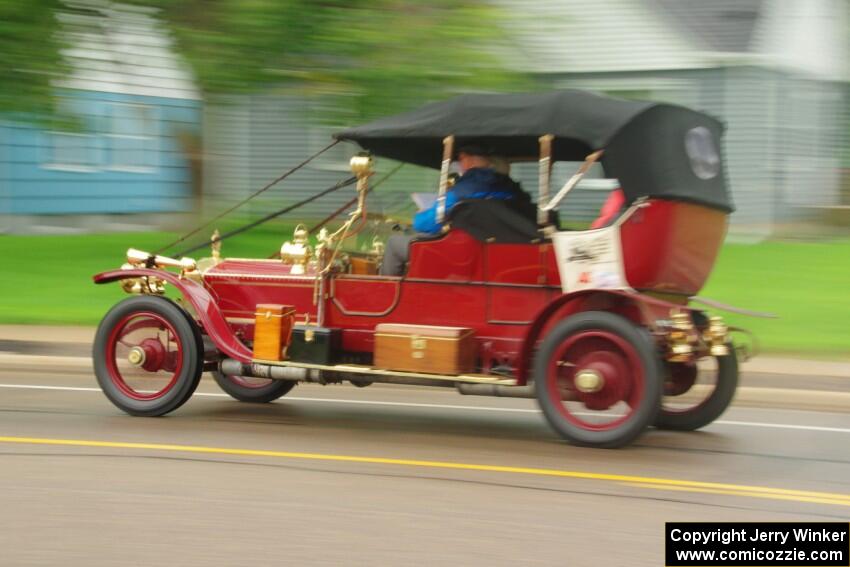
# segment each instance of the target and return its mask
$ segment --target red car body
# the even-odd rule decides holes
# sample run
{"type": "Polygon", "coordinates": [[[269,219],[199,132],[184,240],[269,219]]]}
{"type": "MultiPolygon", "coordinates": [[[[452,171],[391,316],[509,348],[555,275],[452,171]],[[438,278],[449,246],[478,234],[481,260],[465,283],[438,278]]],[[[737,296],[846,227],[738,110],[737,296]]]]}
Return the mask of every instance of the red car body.
{"type": "MultiPolygon", "coordinates": [[[[337,134],[380,155],[430,167],[442,166],[440,195],[444,195],[454,136],[483,139],[505,156],[523,162],[540,143],[541,188],[537,206],[537,222],[521,217],[497,238],[471,204],[461,218],[448,217],[447,229],[439,236],[413,240],[403,276],[382,276],[354,269],[354,261],[335,261],[347,231],[362,217],[372,159],[362,155],[351,160],[358,191],[357,209],[338,232],[319,240],[323,251],[311,257],[306,240],[286,244],[279,260],[212,258],[200,266],[190,259],[177,260],[131,250],[124,268],[95,275],[96,284],[126,279],[125,289],[142,295],[119,304],[104,318],[95,341],[95,371],[105,394],[117,405],[133,415],[161,415],[180,407],[191,395],[203,370],[215,370],[218,384],[239,401],[271,401],[287,393],[298,381],[370,383],[375,381],[456,386],[460,393],[536,397],[551,426],[571,442],[600,447],[620,446],[634,440],[648,425],[686,430],[697,429],[716,419],[731,402],[738,381],[737,359],[723,321],[688,305],[708,279],[722,243],[732,207],[717,146],[724,127],[708,115],[671,105],[624,101],[573,91],[546,94],[461,97],[337,134]],[[419,330],[457,328],[474,338],[473,369],[446,374],[375,366],[376,326],[386,323],[407,325],[419,330]],[[602,154],[606,174],[618,180],[627,207],[611,225],[587,231],[560,231],[549,212],[602,154]],[[280,361],[253,356],[257,308],[270,304],[294,307],[296,323],[302,324],[306,343],[318,332],[340,339],[327,342],[334,354],[318,361],[284,354],[280,361]],[[698,359],[716,360],[715,387],[692,407],[665,406],[662,397],[688,394],[698,378],[698,359]],[[550,160],[586,161],[555,198],[549,199],[550,160]],[[168,378],[160,389],[137,388],[130,382],[160,374],[168,378]],[[162,282],[170,283],[184,297],[182,307],[162,297],[162,282]],[[614,412],[601,423],[594,412],[614,412]],[[244,381],[245,377],[262,379],[259,386],[244,381]],[[164,270],[178,266],[181,275],[164,270]]],[[[491,215],[504,223],[511,218],[510,206],[497,204],[491,215]]]]}

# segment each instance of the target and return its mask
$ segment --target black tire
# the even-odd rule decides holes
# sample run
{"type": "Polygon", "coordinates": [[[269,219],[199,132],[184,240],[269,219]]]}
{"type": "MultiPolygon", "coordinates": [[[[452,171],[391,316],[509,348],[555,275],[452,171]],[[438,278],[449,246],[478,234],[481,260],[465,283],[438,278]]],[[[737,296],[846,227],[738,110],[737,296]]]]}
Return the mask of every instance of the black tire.
{"type": "Polygon", "coordinates": [[[257,387],[250,387],[239,384],[230,377],[225,375],[218,371],[213,371],[212,374],[216,382],[222,390],[235,399],[242,402],[253,403],[268,403],[274,401],[290,392],[297,383],[293,381],[277,380],[270,379],[268,384],[257,387]]]}
{"type": "Polygon", "coordinates": [[[537,400],[549,424],[566,440],[577,445],[604,448],[614,448],[623,446],[633,441],[654,421],[659,411],[663,385],[657,353],[652,339],[646,331],[624,318],[610,313],[597,311],[577,314],[557,324],[543,341],[535,357],[533,374],[537,400]],[[632,359],[641,365],[642,374],[631,373],[619,379],[630,380],[630,387],[635,387],[636,376],[642,376],[636,394],[640,397],[622,422],[612,424],[611,429],[593,429],[573,422],[564,413],[571,413],[563,403],[563,397],[550,391],[552,380],[558,381],[557,374],[554,378],[550,371],[559,360],[559,350],[561,345],[599,332],[619,338],[632,359]]]}
{"type": "MultiPolygon", "coordinates": [[[[662,398],[661,409],[654,424],[657,428],[662,429],[684,431],[691,431],[699,429],[711,423],[721,416],[732,402],[738,385],[739,377],[738,363],[734,348],[730,343],[730,355],[715,357],[717,365],[716,378],[713,390],[703,402],[691,408],[681,411],[673,411],[668,405],[666,409],[662,398]]],[[[671,401],[676,399],[672,396],[671,401]]]]}
{"type": "Polygon", "coordinates": [[[201,335],[196,323],[182,309],[169,299],[157,296],[139,296],[126,299],[112,308],[102,320],[97,330],[93,347],[93,358],[96,377],[103,392],[112,403],[126,413],[136,416],[161,416],[177,409],[189,399],[197,387],[203,370],[203,349],[201,335]],[[119,365],[118,345],[127,346],[120,341],[122,329],[126,329],[134,317],[157,320],[167,327],[166,336],[173,339],[177,350],[173,358],[178,367],[173,372],[173,377],[164,389],[151,395],[137,392],[126,383],[119,365]]]}

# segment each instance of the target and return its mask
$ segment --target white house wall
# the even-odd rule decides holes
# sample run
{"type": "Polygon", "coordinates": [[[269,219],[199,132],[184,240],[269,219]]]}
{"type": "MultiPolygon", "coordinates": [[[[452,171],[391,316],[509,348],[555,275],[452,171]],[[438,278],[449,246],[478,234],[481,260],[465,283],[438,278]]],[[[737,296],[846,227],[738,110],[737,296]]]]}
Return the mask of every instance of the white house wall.
{"type": "Polygon", "coordinates": [[[765,4],[761,18],[754,33],[753,53],[762,57],[765,63],[783,70],[805,75],[813,79],[831,81],[850,81],[850,4],[845,0],[764,0],[765,4]]]}
{"type": "Polygon", "coordinates": [[[517,38],[514,63],[523,69],[539,73],[567,73],[640,71],[660,69],[690,69],[705,66],[705,60],[693,43],[678,33],[645,2],[640,0],[608,0],[590,3],[580,0],[494,0],[495,4],[507,12],[511,31],[517,38]]]}
{"type": "MultiPolygon", "coordinates": [[[[783,160],[778,169],[781,173],[778,185],[784,202],[791,207],[806,209],[834,206],[840,204],[839,186],[842,151],[846,152],[846,130],[848,123],[846,101],[843,96],[847,84],[812,80],[808,77],[784,74],[778,83],[777,108],[778,113],[776,125],[779,153],[783,160]]],[[[786,216],[802,212],[797,210],[784,211],[786,216]]]]}
{"type": "MultiPolygon", "coordinates": [[[[847,97],[846,48],[848,3],[844,0],[764,0],[748,53],[712,52],[658,13],[657,4],[644,0],[611,0],[589,4],[575,0],[493,0],[508,12],[516,48],[505,56],[508,62],[536,74],[542,84],[555,88],[585,88],[633,98],[644,98],[682,104],[713,114],[726,123],[725,147],[729,180],[737,210],[732,217],[732,234],[755,239],[769,236],[775,223],[795,217],[803,206],[826,206],[837,203],[839,158],[847,142],[839,128],[847,124],[846,102],[842,103],[841,92],[847,97]],[[826,79],[843,76],[842,82],[826,79]]],[[[241,111],[212,108],[209,116],[234,112],[234,132],[220,131],[215,142],[237,162],[219,181],[208,174],[212,184],[227,185],[235,174],[240,179],[238,185],[256,187],[319,148],[327,138],[304,108],[284,108],[288,104],[253,98],[241,111]],[[228,140],[238,132],[249,139],[228,140]]],[[[591,219],[606,195],[604,190],[579,189],[569,198],[565,218],[591,219]]],[[[310,190],[320,190],[338,178],[325,160],[300,181],[292,178],[295,194],[306,196],[310,190]]],[[[387,184],[386,194],[432,189],[423,175],[414,174],[405,184],[387,184]]],[[[529,192],[536,193],[536,173],[533,166],[522,166],[514,170],[529,192]]],[[[328,208],[318,203],[308,210],[320,212],[328,208]]]]}
{"type": "Polygon", "coordinates": [[[123,5],[114,5],[92,13],[59,12],[58,16],[65,32],[65,38],[70,46],[63,53],[71,65],[70,76],[56,85],[60,87],[131,95],[154,96],[173,99],[200,99],[188,67],[176,56],[171,39],[149,10],[123,5]]]}
{"type": "Polygon", "coordinates": [[[702,84],[701,108],[719,117],[726,125],[724,140],[728,180],[737,211],[732,216],[732,233],[743,237],[762,238],[770,234],[779,202],[778,190],[776,186],[776,168],[782,161],[775,143],[776,102],[773,74],[762,69],[750,67],[733,67],[713,70],[702,84]]]}

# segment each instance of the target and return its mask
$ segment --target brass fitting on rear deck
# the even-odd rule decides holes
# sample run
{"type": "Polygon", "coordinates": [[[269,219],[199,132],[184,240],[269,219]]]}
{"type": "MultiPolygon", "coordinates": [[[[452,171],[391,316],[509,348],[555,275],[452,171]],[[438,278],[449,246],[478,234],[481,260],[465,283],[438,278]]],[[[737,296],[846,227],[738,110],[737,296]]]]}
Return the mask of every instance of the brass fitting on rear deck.
{"type": "Polygon", "coordinates": [[[694,352],[693,344],[696,337],[695,330],[692,319],[688,313],[676,309],[671,315],[671,329],[667,336],[669,353],[666,359],[671,362],[686,362],[691,360],[694,352]]]}
{"type": "Polygon", "coordinates": [[[722,317],[718,316],[711,316],[709,319],[709,325],[703,335],[703,340],[710,348],[710,354],[717,357],[729,355],[730,351],[728,344],[729,338],[729,330],[723,321],[722,317]]]}

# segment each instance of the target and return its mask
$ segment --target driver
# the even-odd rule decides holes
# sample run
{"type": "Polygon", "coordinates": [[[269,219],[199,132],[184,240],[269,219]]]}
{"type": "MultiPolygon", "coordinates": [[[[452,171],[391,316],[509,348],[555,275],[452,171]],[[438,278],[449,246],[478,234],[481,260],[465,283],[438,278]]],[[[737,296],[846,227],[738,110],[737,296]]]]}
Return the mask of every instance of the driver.
{"type": "MultiPolygon", "coordinates": [[[[493,164],[495,160],[487,149],[480,145],[470,144],[459,147],[457,159],[461,175],[452,188],[447,191],[445,202],[446,217],[453,206],[462,201],[474,199],[487,199],[516,200],[518,210],[530,210],[533,218],[535,210],[528,196],[517,183],[507,175],[496,171],[493,164]]],[[[393,235],[388,240],[381,270],[381,275],[401,275],[409,255],[408,244],[417,235],[393,235]]],[[[413,221],[413,228],[420,235],[435,235],[442,232],[445,222],[437,222],[437,202],[417,213],[413,221]]]]}

